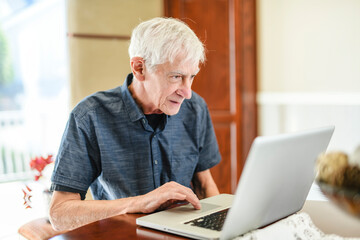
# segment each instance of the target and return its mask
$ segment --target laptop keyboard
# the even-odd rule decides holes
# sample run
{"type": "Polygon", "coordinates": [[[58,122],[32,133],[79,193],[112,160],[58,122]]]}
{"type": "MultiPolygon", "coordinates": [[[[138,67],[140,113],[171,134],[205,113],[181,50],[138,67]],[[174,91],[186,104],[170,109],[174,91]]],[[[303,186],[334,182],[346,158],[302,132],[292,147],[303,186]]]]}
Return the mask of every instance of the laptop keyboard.
{"type": "Polygon", "coordinates": [[[213,230],[220,231],[221,231],[227,214],[229,209],[230,208],[217,212],[198,218],[187,222],[185,222],[185,224],[189,224],[192,226],[196,226],[213,230]]]}

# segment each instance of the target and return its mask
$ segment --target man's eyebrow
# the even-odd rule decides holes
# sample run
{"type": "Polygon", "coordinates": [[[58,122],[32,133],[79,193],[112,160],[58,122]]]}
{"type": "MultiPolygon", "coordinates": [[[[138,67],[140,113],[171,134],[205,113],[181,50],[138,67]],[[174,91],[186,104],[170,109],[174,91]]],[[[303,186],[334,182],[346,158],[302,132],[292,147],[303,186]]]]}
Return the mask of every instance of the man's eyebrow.
{"type": "Polygon", "coordinates": [[[170,74],[168,75],[173,75],[177,74],[180,75],[184,75],[182,72],[178,71],[173,71],[168,73],[170,74]]]}

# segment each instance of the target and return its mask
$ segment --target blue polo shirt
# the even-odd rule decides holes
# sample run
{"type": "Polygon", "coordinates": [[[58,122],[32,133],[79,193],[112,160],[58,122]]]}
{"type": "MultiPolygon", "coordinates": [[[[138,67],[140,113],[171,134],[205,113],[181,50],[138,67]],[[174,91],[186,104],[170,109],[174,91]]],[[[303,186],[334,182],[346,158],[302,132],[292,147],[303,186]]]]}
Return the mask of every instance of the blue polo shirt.
{"type": "Polygon", "coordinates": [[[200,96],[193,92],[192,98],[183,102],[178,114],[171,116],[164,115],[155,130],[150,126],[146,117],[134,100],[128,89],[134,76],[130,73],[122,86],[106,91],[98,92],[86,98],[77,105],[71,113],[66,127],[56,159],[54,171],[52,177],[52,189],[59,190],[65,187],[80,192],[86,192],[90,186],[94,199],[111,200],[145,194],[170,181],[175,181],[190,188],[194,173],[208,169],[220,162],[221,157],[206,103],[200,96]]]}

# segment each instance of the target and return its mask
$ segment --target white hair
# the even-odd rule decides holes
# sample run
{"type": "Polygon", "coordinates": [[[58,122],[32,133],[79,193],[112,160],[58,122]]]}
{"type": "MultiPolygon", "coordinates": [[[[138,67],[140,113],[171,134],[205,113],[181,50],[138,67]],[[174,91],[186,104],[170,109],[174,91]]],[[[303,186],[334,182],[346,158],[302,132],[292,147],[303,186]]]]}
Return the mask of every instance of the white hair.
{"type": "Polygon", "coordinates": [[[177,56],[183,56],[185,61],[191,61],[195,64],[204,63],[205,59],[205,55],[203,43],[198,38],[188,25],[178,19],[158,17],[141,23],[133,30],[130,42],[129,51],[130,59],[134,57],[140,57],[144,59],[146,67],[152,70],[154,70],[157,65],[168,62],[172,63],[177,56]]]}

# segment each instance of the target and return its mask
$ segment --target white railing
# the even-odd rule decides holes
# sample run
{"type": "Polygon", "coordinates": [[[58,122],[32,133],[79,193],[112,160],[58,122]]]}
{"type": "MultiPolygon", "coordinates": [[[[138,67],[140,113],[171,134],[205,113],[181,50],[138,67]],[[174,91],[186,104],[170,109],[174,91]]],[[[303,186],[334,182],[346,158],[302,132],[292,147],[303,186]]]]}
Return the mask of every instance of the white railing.
{"type": "Polygon", "coordinates": [[[335,125],[335,131],[330,142],[328,150],[341,150],[350,153],[354,151],[356,147],[360,145],[360,127],[359,123],[360,115],[360,93],[323,93],[315,92],[313,93],[259,93],[257,99],[259,114],[259,131],[261,135],[269,135],[287,132],[290,132],[324,126],[331,125],[335,125]]]}
{"type": "Polygon", "coordinates": [[[0,111],[0,182],[3,182],[19,180],[23,180],[31,178],[33,175],[30,169],[29,162],[32,156],[30,152],[26,147],[24,136],[24,115],[22,111],[0,111]]]}

